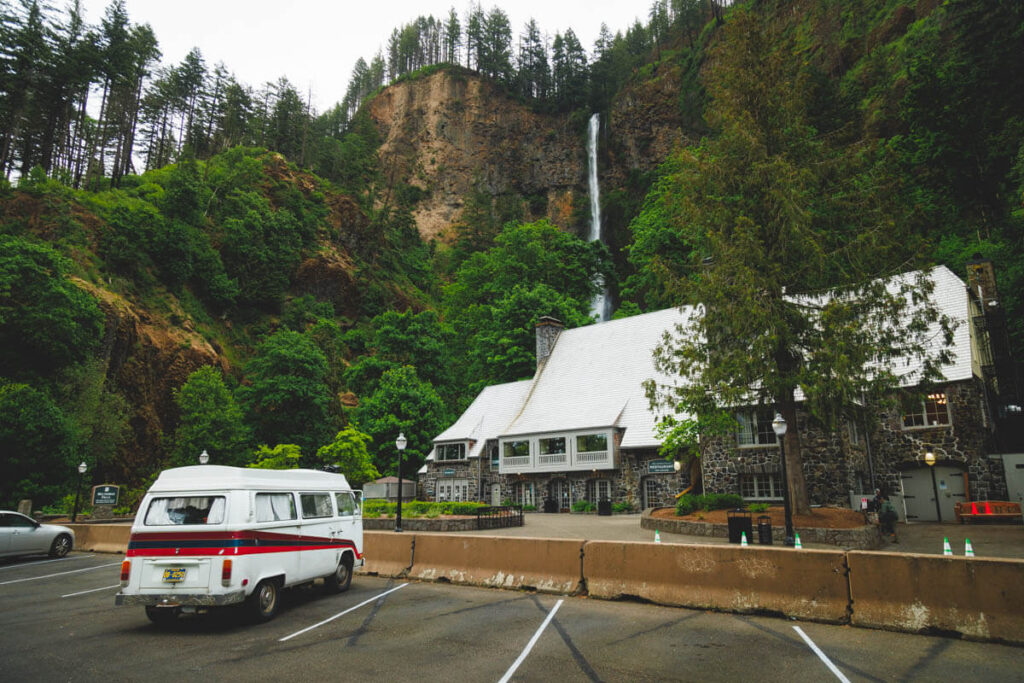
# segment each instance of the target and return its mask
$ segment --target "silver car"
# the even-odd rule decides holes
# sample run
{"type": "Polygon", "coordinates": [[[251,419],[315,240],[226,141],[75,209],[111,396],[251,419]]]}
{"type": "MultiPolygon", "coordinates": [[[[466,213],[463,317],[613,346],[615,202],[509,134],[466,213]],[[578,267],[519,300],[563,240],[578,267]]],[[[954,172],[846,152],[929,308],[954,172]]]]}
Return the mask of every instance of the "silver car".
{"type": "Polygon", "coordinates": [[[65,557],[74,546],[74,533],[72,529],[63,526],[39,523],[29,517],[13,511],[0,511],[0,557],[23,555],[48,554],[53,557],[65,557]]]}

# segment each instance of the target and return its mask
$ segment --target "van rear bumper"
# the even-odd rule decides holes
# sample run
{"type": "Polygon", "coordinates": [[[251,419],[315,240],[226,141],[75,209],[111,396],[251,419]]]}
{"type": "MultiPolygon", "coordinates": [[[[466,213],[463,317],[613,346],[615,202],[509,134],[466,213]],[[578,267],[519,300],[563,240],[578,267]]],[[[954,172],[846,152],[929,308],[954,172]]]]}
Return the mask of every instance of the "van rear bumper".
{"type": "Polygon", "coordinates": [[[115,597],[115,606],[220,606],[240,603],[245,600],[245,590],[239,590],[230,593],[214,594],[187,594],[183,593],[163,594],[130,594],[118,593],[115,597]]]}

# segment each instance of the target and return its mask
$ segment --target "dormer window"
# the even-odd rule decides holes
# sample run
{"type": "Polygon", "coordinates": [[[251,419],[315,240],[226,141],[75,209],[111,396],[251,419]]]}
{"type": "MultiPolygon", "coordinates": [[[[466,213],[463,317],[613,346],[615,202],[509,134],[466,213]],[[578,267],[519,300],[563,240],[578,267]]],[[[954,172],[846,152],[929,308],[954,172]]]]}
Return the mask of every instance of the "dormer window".
{"type": "Polygon", "coordinates": [[[435,447],[435,461],[457,461],[466,459],[466,443],[455,443],[453,444],[440,444],[435,447]]]}

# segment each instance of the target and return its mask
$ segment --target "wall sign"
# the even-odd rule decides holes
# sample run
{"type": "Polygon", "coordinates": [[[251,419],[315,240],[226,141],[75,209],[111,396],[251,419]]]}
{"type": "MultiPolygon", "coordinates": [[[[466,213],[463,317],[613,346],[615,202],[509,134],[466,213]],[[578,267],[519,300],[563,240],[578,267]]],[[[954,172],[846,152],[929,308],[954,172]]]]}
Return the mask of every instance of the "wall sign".
{"type": "Polygon", "coordinates": [[[450,468],[448,468],[443,470],[443,476],[447,477],[451,477],[455,476],[455,470],[450,468]]]}
{"type": "Polygon", "coordinates": [[[648,472],[652,474],[659,473],[674,473],[675,471],[673,461],[657,459],[648,461],[648,472]]]}

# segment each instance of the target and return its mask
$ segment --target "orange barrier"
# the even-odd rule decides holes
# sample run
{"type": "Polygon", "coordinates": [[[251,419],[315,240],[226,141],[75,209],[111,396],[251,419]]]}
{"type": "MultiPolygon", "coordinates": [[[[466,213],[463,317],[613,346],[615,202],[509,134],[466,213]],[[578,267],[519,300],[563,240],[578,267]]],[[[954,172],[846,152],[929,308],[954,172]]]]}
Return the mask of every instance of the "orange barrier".
{"type": "Polygon", "coordinates": [[[661,604],[739,612],[769,611],[789,616],[822,621],[843,622],[848,619],[848,589],[846,575],[845,554],[841,551],[743,547],[712,545],[655,544],[632,542],[590,541],[584,545],[584,574],[590,596],[599,598],[618,599],[631,596],[661,604]]]}
{"type": "Polygon", "coordinates": [[[75,533],[75,550],[115,553],[126,553],[131,529],[131,524],[67,524],[75,533]]]}
{"type": "Polygon", "coordinates": [[[1012,522],[1022,522],[1021,504],[1017,502],[1003,501],[973,501],[955,503],[954,510],[957,521],[961,523],[977,520],[1006,520],[1012,522]]]}
{"type": "Polygon", "coordinates": [[[850,588],[853,608],[851,623],[855,625],[915,632],[934,630],[957,632],[968,638],[984,640],[997,639],[1024,644],[1024,560],[975,558],[851,551],[848,555],[850,588]]]}
{"type": "Polygon", "coordinates": [[[543,592],[560,593],[573,593],[578,590],[581,578],[581,563],[580,556],[584,541],[559,539],[535,539],[483,536],[463,536],[432,534],[417,535],[414,563],[409,577],[426,580],[445,580],[453,583],[514,589],[528,588],[543,592]]]}
{"type": "Polygon", "coordinates": [[[405,576],[412,563],[413,541],[418,538],[415,534],[387,532],[363,532],[364,544],[365,564],[361,571],[365,573],[388,577],[394,577],[405,576]]]}

